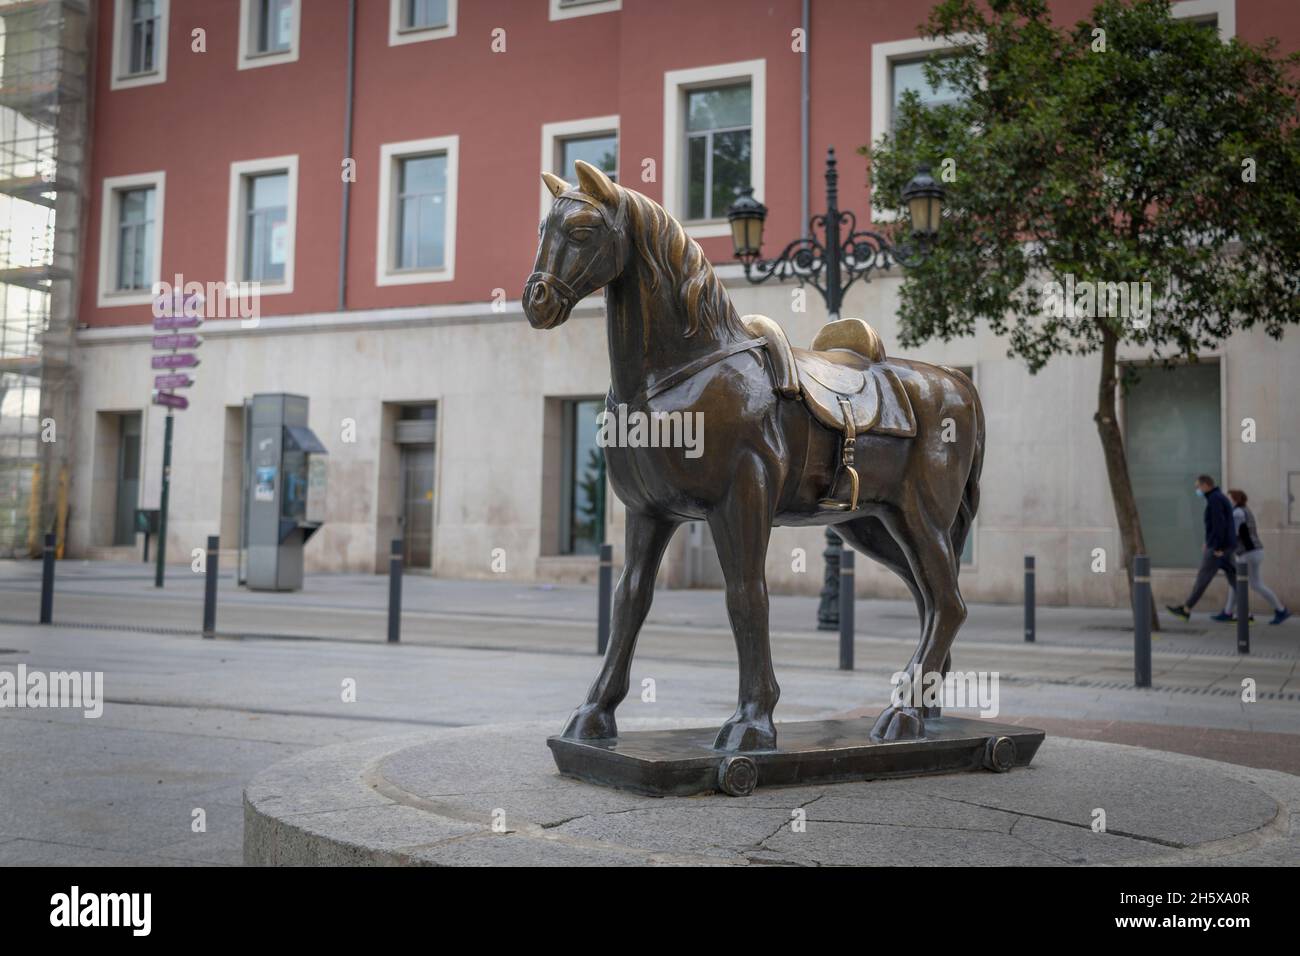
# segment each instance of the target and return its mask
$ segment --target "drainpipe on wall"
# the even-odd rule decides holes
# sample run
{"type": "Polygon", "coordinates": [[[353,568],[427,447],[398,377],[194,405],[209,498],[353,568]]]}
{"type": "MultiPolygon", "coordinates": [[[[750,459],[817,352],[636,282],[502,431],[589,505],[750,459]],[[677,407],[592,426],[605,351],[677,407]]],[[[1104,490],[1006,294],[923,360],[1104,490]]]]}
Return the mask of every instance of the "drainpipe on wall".
{"type": "Polygon", "coordinates": [[[808,235],[810,212],[809,181],[810,115],[810,10],[811,0],[802,0],[802,25],[804,41],[804,49],[801,58],[801,221],[805,236],[808,235]]]}
{"type": "MultiPolygon", "coordinates": [[[[349,0],[348,7],[347,60],[344,136],[344,158],[350,158],[352,153],[355,62],[355,44],[356,0],[349,0]]],[[[351,180],[343,176],[338,288],[338,311],[344,311],[346,307],[346,298],[351,180]]]]}

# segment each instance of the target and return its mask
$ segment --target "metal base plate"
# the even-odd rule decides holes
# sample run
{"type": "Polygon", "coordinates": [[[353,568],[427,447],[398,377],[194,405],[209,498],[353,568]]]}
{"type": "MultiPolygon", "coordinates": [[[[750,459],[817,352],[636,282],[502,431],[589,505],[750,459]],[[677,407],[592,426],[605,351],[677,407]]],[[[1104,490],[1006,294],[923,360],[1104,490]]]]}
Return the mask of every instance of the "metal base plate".
{"type": "Polygon", "coordinates": [[[575,740],[554,736],[547,739],[560,773],[591,783],[656,796],[682,796],[720,790],[735,795],[745,795],[758,786],[806,785],[986,769],[1001,771],[1029,764],[1045,736],[1043,731],[978,719],[951,716],[925,719],[925,739],[876,743],[869,738],[873,718],[797,722],[777,724],[777,749],[733,754],[712,749],[717,727],[631,732],[616,738],[575,740]]]}

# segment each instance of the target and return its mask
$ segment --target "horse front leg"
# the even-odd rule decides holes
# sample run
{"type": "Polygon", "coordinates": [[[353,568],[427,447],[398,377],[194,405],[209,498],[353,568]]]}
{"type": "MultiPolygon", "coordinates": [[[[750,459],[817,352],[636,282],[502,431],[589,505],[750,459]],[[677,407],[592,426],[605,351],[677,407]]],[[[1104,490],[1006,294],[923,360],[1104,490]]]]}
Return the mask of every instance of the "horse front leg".
{"type": "Polygon", "coordinates": [[[618,736],[614,712],[628,692],[630,667],[638,635],[652,602],[656,576],[666,547],[678,523],[628,511],[626,516],[625,567],[615,590],[610,641],[599,673],[589,690],[586,700],[569,718],[562,736],[571,739],[612,738],[618,736]]]}
{"type": "Polygon", "coordinates": [[[737,469],[726,498],[710,514],[708,520],[725,579],[727,609],[738,653],[739,687],[737,712],[720,728],[713,747],[725,751],[770,750],[777,746],[773,714],[780,692],[773,672],[769,635],[769,605],[765,574],[765,560],[771,527],[773,491],[760,463],[754,458],[737,469]]]}

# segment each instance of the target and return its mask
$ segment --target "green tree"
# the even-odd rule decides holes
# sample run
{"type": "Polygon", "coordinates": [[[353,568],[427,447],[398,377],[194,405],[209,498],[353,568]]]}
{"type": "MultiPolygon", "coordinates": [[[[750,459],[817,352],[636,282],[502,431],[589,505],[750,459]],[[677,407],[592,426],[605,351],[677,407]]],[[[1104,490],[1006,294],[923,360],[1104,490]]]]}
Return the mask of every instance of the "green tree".
{"type": "Polygon", "coordinates": [[[1169,0],[1101,0],[1088,19],[1069,27],[1055,24],[1044,0],[940,0],[921,31],[957,44],[956,55],[930,58],[925,71],[932,87],[944,81],[960,91],[961,101],[925,109],[914,92],[902,98],[894,132],[870,149],[874,203],[887,210],[919,162],[929,162],[947,189],[945,215],[934,255],[911,271],[901,290],[900,322],[903,345],[971,335],[983,320],[1035,374],[1057,355],[1100,354],[1096,421],[1127,568],[1145,547],[1117,413],[1117,395],[1134,366],[1119,362],[1120,348],[1139,349],[1148,364],[1191,361],[1239,329],[1261,327],[1275,339],[1300,318],[1300,84],[1300,55],[1280,56],[1274,44],[1225,43],[1203,24],[1171,18],[1169,0]],[[1072,277],[1076,283],[1151,282],[1153,305],[1149,315],[1126,313],[1105,297],[1071,315],[1054,293],[1072,277]]]}

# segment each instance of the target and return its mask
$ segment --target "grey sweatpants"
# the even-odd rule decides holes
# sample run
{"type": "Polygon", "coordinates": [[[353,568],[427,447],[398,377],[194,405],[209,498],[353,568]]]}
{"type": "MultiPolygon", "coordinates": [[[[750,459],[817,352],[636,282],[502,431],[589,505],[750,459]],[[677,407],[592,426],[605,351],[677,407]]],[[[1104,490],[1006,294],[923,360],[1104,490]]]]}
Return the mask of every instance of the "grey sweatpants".
{"type": "MultiPolygon", "coordinates": [[[[1249,582],[1250,587],[1268,601],[1275,612],[1282,610],[1284,606],[1275,593],[1262,582],[1261,569],[1264,553],[1263,547],[1241,554],[1239,558],[1247,562],[1249,582]]],[[[1229,590],[1228,598],[1224,608],[1224,613],[1230,615],[1234,613],[1236,598],[1236,591],[1235,587],[1229,590]]]]}

